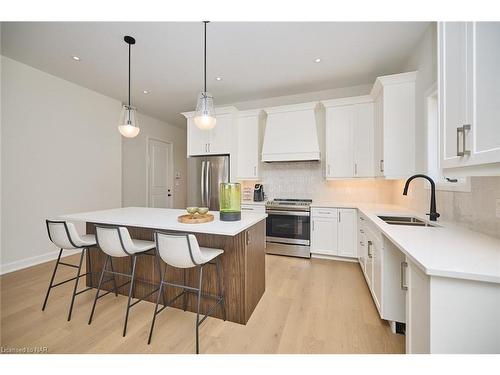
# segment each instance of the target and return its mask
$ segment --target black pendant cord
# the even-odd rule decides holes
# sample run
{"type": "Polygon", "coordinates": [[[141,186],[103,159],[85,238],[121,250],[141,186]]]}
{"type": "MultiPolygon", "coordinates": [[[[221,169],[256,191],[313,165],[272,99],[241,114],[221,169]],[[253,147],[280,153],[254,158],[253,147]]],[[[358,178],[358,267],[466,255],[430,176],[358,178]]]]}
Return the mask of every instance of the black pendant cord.
{"type": "Polygon", "coordinates": [[[207,63],[206,65],[207,55],[206,51],[207,41],[206,33],[207,27],[207,23],[210,21],[203,21],[204,23],[204,93],[206,97],[207,86],[206,73],[206,69],[207,63]]]}
{"type": "Polygon", "coordinates": [[[131,124],[131,111],[130,107],[131,103],[131,44],[129,44],[128,59],[129,59],[128,76],[128,123],[131,124]]]}

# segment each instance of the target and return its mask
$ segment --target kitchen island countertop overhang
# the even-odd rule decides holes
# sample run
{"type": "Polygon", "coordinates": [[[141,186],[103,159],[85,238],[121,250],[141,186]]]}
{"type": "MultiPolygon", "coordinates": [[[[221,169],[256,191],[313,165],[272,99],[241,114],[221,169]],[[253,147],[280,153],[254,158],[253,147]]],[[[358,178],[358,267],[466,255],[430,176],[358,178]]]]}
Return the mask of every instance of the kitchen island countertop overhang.
{"type": "Polygon", "coordinates": [[[219,217],[219,212],[214,211],[209,212],[214,215],[214,221],[202,224],[190,224],[178,223],[177,217],[186,214],[186,210],[178,209],[154,208],[142,207],[126,207],[104,210],[94,211],[72,214],[61,215],[58,217],[65,220],[74,221],[87,222],[157,229],[160,230],[183,231],[193,233],[201,233],[228,236],[234,236],[257,223],[267,217],[267,214],[261,213],[256,213],[242,212],[241,221],[221,221],[219,217]]]}
{"type": "MultiPolygon", "coordinates": [[[[119,225],[127,227],[132,238],[153,241],[155,231],[163,231],[195,234],[200,246],[223,249],[225,253],[221,254],[222,281],[225,298],[226,320],[242,324],[246,324],[265,291],[265,249],[266,227],[265,220],[268,214],[243,212],[240,221],[232,222],[220,221],[218,212],[209,212],[214,215],[214,221],[201,224],[185,224],[177,221],[178,216],[185,214],[185,210],[141,207],[127,207],[98,211],[61,215],[59,219],[77,222],[85,222],[87,234],[95,234],[95,224],[119,225]]],[[[138,278],[134,286],[134,297],[141,298],[156,289],[159,283],[159,271],[153,256],[139,256],[137,263],[137,272],[138,278]]],[[[87,286],[96,287],[106,256],[98,247],[90,247],[86,261],[93,273],[87,276],[87,286]]],[[[167,266],[167,281],[178,284],[197,285],[199,272],[194,268],[184,270],[167,266]]],[[[217,293],[216,268],[207,263],[203,272],[203,292],[214,295],[217,293]]],[[[131,257],[113,258],[114,271],[124,273],[130,273],[131,257]]],[[[167,301],[174,300],[180,291],[172,286],[163,291],[167,301]]],[[[186,310],[196,312],[196,295],[188,294],[186,310]]],[[[201,311],[206,312],[213,302],[202,298],[201,311]]],[[[177,299],[169,306],[184,309],[183,300],[177,299]]],[[[212,316],[221,318],[223,316],[220,304],[212,316]]],[[[119,294],[128,295],[127,285],[118,289],[119,294]]],[[[117,276],[116,284],[121,285],[127,280],[121,276],[117,276]]],[[[151,302],[156,302],[156,292],[145,299],[151,302]]],[[[101,288],[107,290],[112,290],[112,283],[101,288]]]]}

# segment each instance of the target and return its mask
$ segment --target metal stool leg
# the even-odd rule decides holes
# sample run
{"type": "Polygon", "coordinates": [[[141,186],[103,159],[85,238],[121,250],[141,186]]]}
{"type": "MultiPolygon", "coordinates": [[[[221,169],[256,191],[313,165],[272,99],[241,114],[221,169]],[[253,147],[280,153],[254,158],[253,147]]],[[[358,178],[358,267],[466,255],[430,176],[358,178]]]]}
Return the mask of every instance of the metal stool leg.
{"type": "Polygon", "coordinates": [[[90,287],[93,287],[93,276],[91,263],[90,256],[90,249],[88,248],[86,248],[86,273],[90,275],[90,287]]]}
{"type": "MultiPolygon", "coordinates": [[[[148,345],[151,343],[153,331],[155,323],[155,320],[158,313],[158,307],[160,299],[160,296],[163,295],[163,288],[164,280],[166,272],[166,268],[165,266],[165,271],[162,275],[161,273],[161,269],[160,272],[161,276],[160,285],[158,292],[158,294],[152,321],[148,340],[148,345]]],[[[167,306],[163,297],[165,307],[167,306]]]]}
{"type": "Polygon", "coordinates": [[[110,258],[110,266],[112,273],[113,271],[112,277],[113,275],[113,282],[115,295],[116,297],[118,296],[118,292],[116,280],[115,276],[114,271],[112,260],[112,258],[110,258]]]}
{"type": "Polygon", "coordinates": [[[126,333],[127,326],[130,307],[130,302],[132,297],[134,284],[136,263],[137,257],[137,256],[134,255],[132,261],[132,269],[130,285],[128,298],[127,307],[124,326],[123,333],[123,337],[125,337],[126,333]]]}
{"type": "MultiPolygon", "coordinates": [[[[187,290],[185,289],[183,289],[183,294],[184,292],[183,299],[183,310],[186,311],[187,309],[187,299],[188,295],[187,294],[187,290]]],[[[186,286],[186,270],[184,267],[183,274],[183,285],[186,286]]]]}
{"type": "Polygon", "coordinates": [[[76,278],[72,296],[68,317],[67,321],[70,321],[72,313],[74,302],[76,295],[79,281],[80,277],[83,260],[85,252],[86,249],[82,249],[79,264],[76,278]]]}
{"type": "Polygon", "coordinates": [[[216,260],[217,283],[217,285],[219,298],[221,298],[221,305],[223,320],[226,321],[226,315],[225,302],[224,289],[222,281],[221,263],[220,258],[221,257],[217,257],[216,260]]]}
{"type": "Polygon", "coordinates": [[[199,282],[197,294],[197,305],[196,326],[196,354],[199,354],[199,323],[200,305],[201,301],[202,281],[202,274],[203,266],[199,266],[199,282]]]}
{"type": "Polygon", "coordinates": [[[96,305],[99,294],[101,287],[105,271],[107,266],[108,260],[111,257],[108,255],[105,260],[105,262],[101,272],[100,279],[98,285],[97,291],[95,297],[91,313],[89,319],[88,323],[89,325],[91,324],[96,305]]]}
{"type": "Polygon", "coordinates": [[[52,288],[53,283],[56,273],[60,260],[62,253],[63,249],[61,248],[58,256],[57,261],[54,268],[49,285],[44,302],[42,309],[42,311],[44,311],[47,303],[50,292],[52,288]]]}

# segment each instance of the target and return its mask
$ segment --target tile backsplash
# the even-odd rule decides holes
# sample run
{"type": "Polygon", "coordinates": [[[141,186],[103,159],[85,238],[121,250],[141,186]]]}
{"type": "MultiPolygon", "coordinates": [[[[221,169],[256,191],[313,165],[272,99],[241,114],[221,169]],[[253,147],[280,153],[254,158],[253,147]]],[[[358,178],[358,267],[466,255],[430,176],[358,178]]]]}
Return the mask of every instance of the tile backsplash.
{"type": "MultiPolygon", "coordinates": [[[[324,177],[324,171],[321,162],[287,162],[285,163],[267,163],[261,164],[261,181],[267,198],[301,198],[332,202],[345,203],[349,202],[391,204],[404,206],[421,213],[427,213],[429,209],[430,191],[425,188],[425,180],[413,180],[407,197],[402,195],[405,180],[363,179],[357,179],[326,181],[324,177]]],[[[441,216],[441,220],[449,221],[476,231],[500,238],[500,218],[496,218],[496,199],[500,199],[500,176],[495,177],[471,177],[471,192],[436,191],[437,209],[441,216]]],[[[243,186],[253,187],[256,181],[243,181],[243,186]]]]}
{"type": "MultiPolygon", "coordinates": [[[[500,218],[496,217],[496,199],[500,199],[500,176],[494,177],[471,177],[471,192],[436,191],[436,200],[437,210],[441,215],[440,219],[452,222],[475,231],[481,232],[495,237],[500,238],[500,218]]],[[[418,212],[429,212],[430,190],[425,188],[425,181],[421,180],[416,180],[412,181],[408,194],[406,197],[401,194],[405,181],[401,180],[394,185],[395,190],[393,203],[399,205],[407,207],[418,212]]]]}
{"type": "MultiPolygon", "coordinates": [[[[392,203],[392,198],[394,181],[379,179],[358,179],[327,181],[324,178],[324,170],[321,162],[286,162],[282,163],[261,163],[261,182],[264,186],[264,190],[267,198],[277,198],[312,199],[316,201],[333,201],[341,203],[353,202],[374,203],[392,203]]],[[[245,180],[244,186],[252,186],[254,182],[245,180]]]]}

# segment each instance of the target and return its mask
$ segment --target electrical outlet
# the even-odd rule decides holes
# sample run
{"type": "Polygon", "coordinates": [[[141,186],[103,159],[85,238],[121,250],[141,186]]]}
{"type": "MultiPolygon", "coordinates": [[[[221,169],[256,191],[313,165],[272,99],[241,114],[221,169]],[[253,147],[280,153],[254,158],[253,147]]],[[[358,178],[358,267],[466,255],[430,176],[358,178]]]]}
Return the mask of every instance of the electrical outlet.
{"type": "Polygon", "coordinates": [[[496,217],[499,218],[500,218],[500,198],[497,198],[496,201],[496,217]]]}

